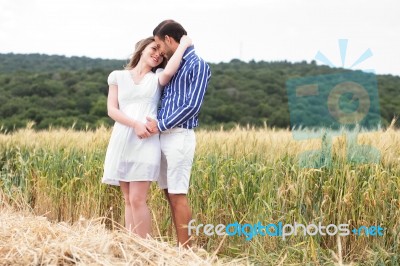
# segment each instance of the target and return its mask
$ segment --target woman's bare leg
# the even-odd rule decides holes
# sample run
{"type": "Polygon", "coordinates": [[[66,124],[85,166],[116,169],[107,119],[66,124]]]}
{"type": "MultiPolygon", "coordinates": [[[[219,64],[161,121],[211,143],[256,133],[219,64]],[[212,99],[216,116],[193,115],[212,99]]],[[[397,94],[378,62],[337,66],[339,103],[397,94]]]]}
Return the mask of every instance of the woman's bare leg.
{"type": "Polygon", "coordinates": [[[124,197],[125,207],[125,226],[127,230],[131,232],[136,233],[135,230],[134,221],[132,211],[132,207],[130,203],[129,196],[129,183],[120,181],[120,187],[124,197]]]}
{"type": "Polygon", "coordinates": [[[133,221],[135,226],[135,233],[139,235],[139,236],[143,238],[147,237],[147,235],[151,235],[151,217],[149,209],[147,205],[147,197],[148,191],[150,187],[151,181],[135,181],[129,183],[129,199],[133,217],[133,221]]]}

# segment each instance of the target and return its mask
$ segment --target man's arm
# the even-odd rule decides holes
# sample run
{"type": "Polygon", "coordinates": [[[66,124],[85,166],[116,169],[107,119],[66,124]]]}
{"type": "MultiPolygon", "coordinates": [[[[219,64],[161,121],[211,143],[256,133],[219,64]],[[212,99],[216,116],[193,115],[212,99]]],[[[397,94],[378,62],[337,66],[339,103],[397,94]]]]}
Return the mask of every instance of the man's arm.
{"type": "Polygon", "coordinates": [[[178,108],[171,114],[166,118],[162,120],[158,121],[157,126],[159,131],[164,131],[173,128],[198,114],[205,94],[209,79],[211,75],[210,69],[208,65],[203,60],[199,60],[195,66],[193,72],[195,75],[189,85],[188,90],[188,95],[186,100],[184,104],[178,108]]]}

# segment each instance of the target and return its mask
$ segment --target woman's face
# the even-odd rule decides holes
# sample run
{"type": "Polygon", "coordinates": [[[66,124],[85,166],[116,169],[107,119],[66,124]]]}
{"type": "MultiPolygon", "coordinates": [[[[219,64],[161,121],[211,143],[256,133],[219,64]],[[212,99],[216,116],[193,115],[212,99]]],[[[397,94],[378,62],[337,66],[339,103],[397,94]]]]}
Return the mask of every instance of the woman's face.
{"type": "Polygon", "coordinates": [[[155,67],[162,63],[164,58],[159,49],[156,43],[157,42],[153,42],[146,46],[146,47],[143,51],[142,56],[142,60],[143,58],[145,62],[152,67],[155,67]]]}

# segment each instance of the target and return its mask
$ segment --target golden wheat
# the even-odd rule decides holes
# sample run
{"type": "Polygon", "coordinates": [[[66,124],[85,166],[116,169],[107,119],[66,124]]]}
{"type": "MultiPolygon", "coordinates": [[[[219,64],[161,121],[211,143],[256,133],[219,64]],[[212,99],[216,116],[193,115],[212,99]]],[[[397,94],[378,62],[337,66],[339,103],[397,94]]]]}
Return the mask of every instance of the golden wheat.
{"type": "MultiPolygon", "coordinates": [[[[400,133],[392,128],[384,131],[359,133],[357,139],[351,139],[349,132],[342,131],[332,138],[332,148],[326,148],[330,137],[325,135],[326,141],[321,139],[295,140],[290,130],[242,128],[227,131],[212,131],[198,130],[196,152],[189,195],[196,223],[226,224],[237,221],[243,223],[313,223],[332,224],[347,223],[355,227],[362,225],[380,225],[386,229],[383,237],[362,236],[358,237],[351,235],[339,238],[328,236],[292,236],[286,240],[276,237],[258,236],[247,242],[243,237],[196,236],[194,242],[210,251],[218,250],[219,255],[250,257],[254,262],[272,264],[304,263],[323,264],[328,263],[359,262],[374,264],[400,263],[400,258],[395,254],[400,254],[399,238],[400,230],[400,133]],[[354,151],[348,144],[356,141],[360,145],[375,148],[380,157],[377,163],[351,161],[347,151],[354,151]],[[299,160],[301,152],[309,155],[304,162],[312,159],[313,153],[304,153],[320,149],[322,153],[321,162],[327,163],[319,168],[303,168],[299,160]]],[[[28,128],[10,134],[0,135],[1,188],[10,200],[10,204],[18,205],[22,201],[27,202],[35,213],[55,221],[78,222],[81,216],[89,218],[106,217],[105,223],[108,228],[112,227],[111,220],[121,224],[123,219],[121,194],[117,188],[99,184],[102,174],[105,151],[110,135],[110,129],[100,128],[94,131],[79,131],[60,129],[36,132],[28,128]]],[[[154,217],[155,235],[168,242],[174,243],[174,239],[168,205],[159,189],[154,184],[149,197],[149,201],[154,217]]],[[[366,149],[355,150],[355,158],[361,158],[366,149]]]]}

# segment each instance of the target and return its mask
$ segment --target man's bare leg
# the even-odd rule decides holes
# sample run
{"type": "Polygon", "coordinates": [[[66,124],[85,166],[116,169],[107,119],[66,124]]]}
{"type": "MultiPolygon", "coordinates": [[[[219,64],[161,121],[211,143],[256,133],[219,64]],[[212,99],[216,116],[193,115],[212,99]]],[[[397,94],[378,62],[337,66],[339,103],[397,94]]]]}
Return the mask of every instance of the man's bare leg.
{"type": "Polygon", "coordinates": [[[175,227],[176,222],[175,224],[175,218],[174,211],[172,207],[168,191],[168,189],[164,189],[164,193],[167,200],[169,204],[171,211],[172,220],[175,227]]]}
{"type": "Polygon", "coordinates": [[[171,211],[175,227],[177,233],[178,245],[182,245],[183,247],[187,248],[191,246],[191,242],[189,240],[188,228],[188,224],[191,219],[192,215],[191,211],[186,194],[168,194],[168,199],[171,207],[171,211]]]}

